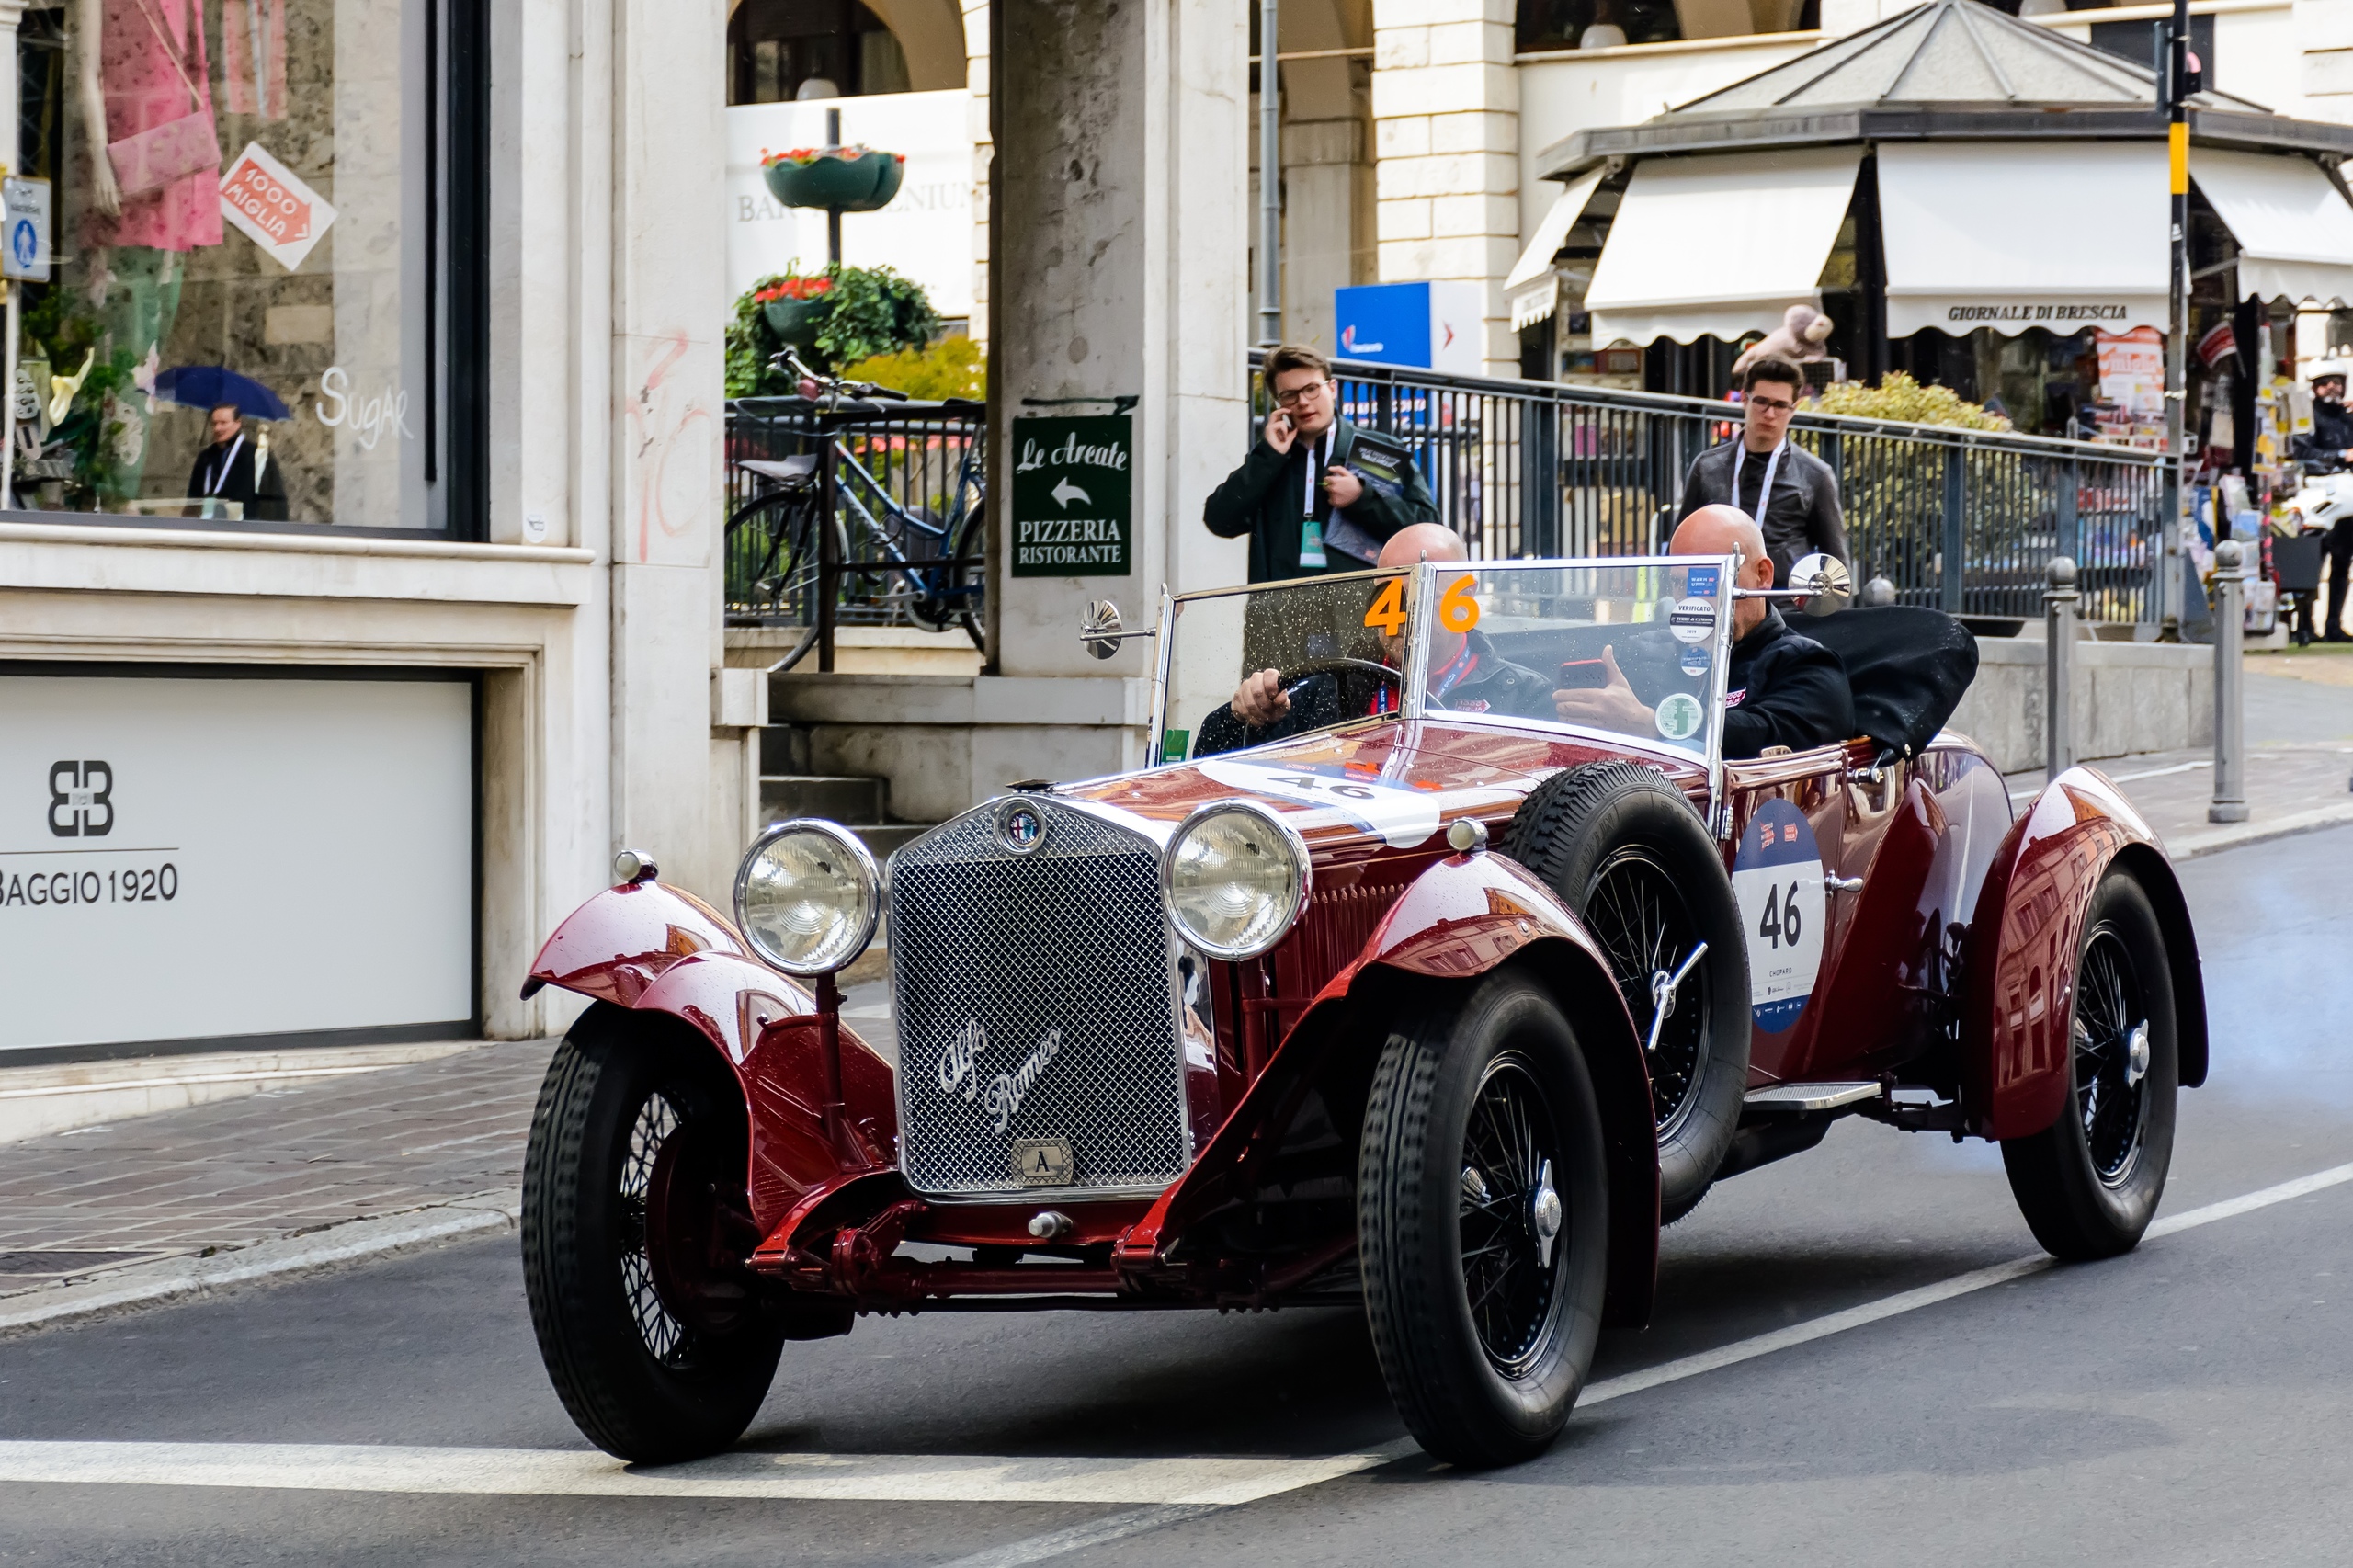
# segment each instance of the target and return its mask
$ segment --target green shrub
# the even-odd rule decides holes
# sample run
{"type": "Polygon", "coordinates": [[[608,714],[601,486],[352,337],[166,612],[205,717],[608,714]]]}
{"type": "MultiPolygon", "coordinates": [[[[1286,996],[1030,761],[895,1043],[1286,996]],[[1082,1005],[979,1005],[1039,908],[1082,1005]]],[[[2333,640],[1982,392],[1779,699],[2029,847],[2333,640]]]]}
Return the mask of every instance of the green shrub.
{"type": "Polygon", "coordinates": [[[1985,430],[2009,430],[2012,422],[1961,397],[1948,386],[1921,384],[1906,372],[1890,370],[1876,387],[1855,381],[1834,382],[1805,405],[1809,412],[1985,430]]]}
{"type": "Polygon", "coordinates": [[[926,400],[967,399],[981,400],[986,397],[987,362],[985,348],[968,336],[957,335],[919,348],[905,348],[858,361],[845,369],[846,379],[870,381],[906,392],[912,398],[926,400]]]}

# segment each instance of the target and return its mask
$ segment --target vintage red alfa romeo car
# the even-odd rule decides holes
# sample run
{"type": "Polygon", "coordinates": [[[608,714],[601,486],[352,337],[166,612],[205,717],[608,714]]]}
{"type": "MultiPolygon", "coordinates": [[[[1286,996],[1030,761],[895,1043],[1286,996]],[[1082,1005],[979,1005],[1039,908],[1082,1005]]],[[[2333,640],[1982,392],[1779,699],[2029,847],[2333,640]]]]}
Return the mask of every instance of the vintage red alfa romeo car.
{"type": "MultiPolygon", "coordinates": [[[[552,1059],[530,1133],[522,1231],[529,1297],[551,1379],[585,1435],[624,1459],[670,1460],[724,1448],[757,1413],[787,1342],[847,1334],[862,1312],[1362,1304],[1394,1403],[1427,1450],[1468,1465],[1528,1457],[1563,1427],[1604,1325],[1643,1324],[1653,1306],[1659,1232],[1721,1180],[1813,1146],[1839,1116],[2000,1142],[2014,1193],[2039,1240],[2064,1258],[2133,1247],[2162,1196],[2179,1087],[2206,1074],[2204,999],[2189,916],[2156,836],[2099,773],[2069,769],[2017,814],[1998,772],[1943,723],[1974,667],[1973,643],[1933,610],[1847,608],[1801,623],[1846,656],[1863,733],[1847,744],[1732,762],[1721,756],[1736,562],[1668,558],[1439,564],[1165,598],[1149,631],[1120,631],[1108,605],[1084,629],[1091,647],[1157,638],[1154,766],[1082,783],[1021,783],[899,849],[885,878],[846,829],[816,820],[773,826],[743,860],[733,918],[662,882],[640,855],[548,940],[528,980],[594,999],[552,1059]],[[1572,687],[1613,664],[1641,700],[1620,729],[1500,711],[1455,683],[1467,649],[1572,687]],[[836,974],[870,944],[886,903],[897,1051],[890,1061],[840,1022],[836,974]],[[1281,671],[1295,733],[1254,745],[1226,705],[1244,672],[1281,671]]],[[[1843,574],[1799,572],[1815,613],[1843,603],[1843,574]]]]}

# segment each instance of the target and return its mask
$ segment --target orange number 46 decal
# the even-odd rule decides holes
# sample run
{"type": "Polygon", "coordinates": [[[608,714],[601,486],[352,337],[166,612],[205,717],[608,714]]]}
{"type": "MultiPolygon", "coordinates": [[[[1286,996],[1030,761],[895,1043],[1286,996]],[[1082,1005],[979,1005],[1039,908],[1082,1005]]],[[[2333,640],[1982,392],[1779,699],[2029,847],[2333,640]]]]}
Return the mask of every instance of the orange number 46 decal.
{"type": "MultiPolygon", "coordinates": [[[[1448,631],[1462,634],[1476,627],[1482,615],[1474,596],[1475,579],[1467,574],[1449,585],[1440,598],[1438,611],[1440,622],[1448,631]]],[[[1384,584],[1369,608],[1363,624],[1392,638],[1400,634],[1409,618],[1404,604],[1404,580],[1399,577],[1384,584]]]]}
{"type": "Polygon", "coordinates": [[[1480,607],[1473,595],[1476,580],[1467,574],[1449,585],[1439,600],[1438,611],[1440,622],[1448,631],[1459,633],[1467,632],[1476,627],[1480,619],[1480,607]]]}
{"type": "Polygon", "coordinates": [[[1408,618],[1404,605],[1403,578],[1392,578],[1382,585],[1366,614],[1363,625],[1380,630],[1385,636],[1395,637],[1401,633],[1408,618]]]}

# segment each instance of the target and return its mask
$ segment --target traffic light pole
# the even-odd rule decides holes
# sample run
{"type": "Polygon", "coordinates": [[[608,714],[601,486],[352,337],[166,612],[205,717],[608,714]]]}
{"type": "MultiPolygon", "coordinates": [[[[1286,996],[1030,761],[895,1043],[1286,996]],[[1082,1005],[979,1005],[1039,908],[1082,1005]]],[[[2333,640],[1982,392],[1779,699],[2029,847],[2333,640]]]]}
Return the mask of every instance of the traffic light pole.
{"type": "Polygon", "coordinates": [[[1281,341],[1280,256],[1281,233],[1281,184],[1279,156],[1279,0],[1260,0],[1259,93],[1259,190],[1260,198],[1258,342],[1264,347],[1273,347],[1281,341]]]}
{"type": "Polygon", "coordinates": [[[2165,394],[2166,463],[2164,470],[2162,570],[2158,601],[2165,641],[2178,639],[2187,591],[2185,495],[2188,255],[2188,132],[2187,105],[2190,24],[2188,0],[2175,0],[2160,82],[2167,111],[2170,205],[2169,307],[2165,394]]]}

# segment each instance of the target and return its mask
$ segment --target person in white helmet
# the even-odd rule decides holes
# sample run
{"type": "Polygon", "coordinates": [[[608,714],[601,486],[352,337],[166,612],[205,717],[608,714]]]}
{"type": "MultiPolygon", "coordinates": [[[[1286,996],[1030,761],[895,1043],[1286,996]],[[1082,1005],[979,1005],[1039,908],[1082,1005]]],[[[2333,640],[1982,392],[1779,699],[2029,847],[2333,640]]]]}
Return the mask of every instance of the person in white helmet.
{"type": "MultiPolygon", "coordinates": [[[[2292,437],[2292,454],[2310,470],[2338,471],[2353,466],[2353,415],[2343,403],[2347,379],[2345,365],[2334,360],[2322,360],[2313,367],[2309,378],[2313,395],[2313,430],[2292,437]]],[[[2325,546],[2329,567],[2328,604],[2322,640],[2334,642],[2353,642],[2341,624],[2349,582],[2353,582],[2353,517],[2341,519],[2332,528],[2325,546]]]]}

